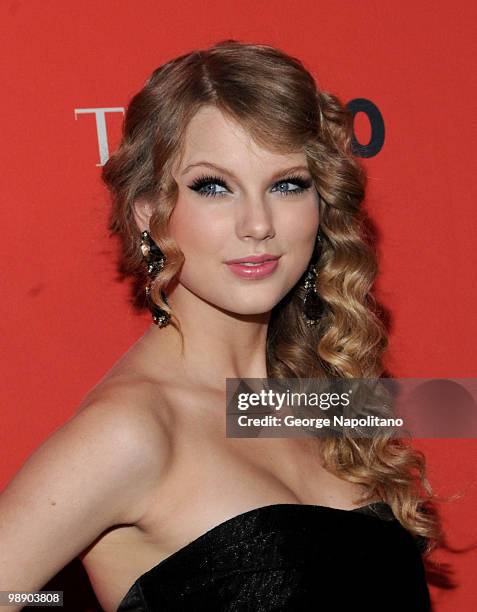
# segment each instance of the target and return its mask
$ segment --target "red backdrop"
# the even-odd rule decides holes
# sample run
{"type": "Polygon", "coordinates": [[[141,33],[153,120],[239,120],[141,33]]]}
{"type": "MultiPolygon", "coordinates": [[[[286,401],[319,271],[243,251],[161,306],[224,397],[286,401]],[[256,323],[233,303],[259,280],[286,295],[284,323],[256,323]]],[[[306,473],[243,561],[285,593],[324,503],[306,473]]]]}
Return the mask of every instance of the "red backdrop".
{"type": "MultiPolygon", "coordinates": [[[[378,107],[385,124],[385,139],[381,150],[364,161],[370,175],[366,206],[379,228],[381,272],[377,286],[378,299],[394,314],[387,364],[395,377],[475,377],[477,372],[475,300],[476,296],[475,251],[477,189],[475,180],[476,132],[475,2],[380,1],[340,2],[329,0],[222,3],[214,1],[161,3],[154,1],[4,0],[0,6],[2,36],[1,93],[2,268],[3,290],[0,320],[3,346],[2,391],[1,485],[6,483],[38,444],[73,413],[82,397],[151,322],[148,314],[136,315],[127,304],[128,287],[115,279],[113,244],[107,239],[106,220],[109,203],[98,176],[108,150],[99,148],[97,115],[86,109],[105,109],[105,127],[110,152],[119,140],[123,108],[155,67],[182,53],[228,38],[271,44],[301,58],[323,88],[337,94],[344,102],[364,97],[378,107]]],[[[451,551],[442,551],[433,556],[451,569],[452,581],[448,588],[430,587],[436,612],[477,610],[476,564],[476,440],[416,440],[415,445],[427,452],[430,479],[439,494],[464,493],[460,499],[441,508],[451,551]]],[[[372,132],[365,114],[355,116],[355,134],[360,143],[367,143],[372,132]]]]}

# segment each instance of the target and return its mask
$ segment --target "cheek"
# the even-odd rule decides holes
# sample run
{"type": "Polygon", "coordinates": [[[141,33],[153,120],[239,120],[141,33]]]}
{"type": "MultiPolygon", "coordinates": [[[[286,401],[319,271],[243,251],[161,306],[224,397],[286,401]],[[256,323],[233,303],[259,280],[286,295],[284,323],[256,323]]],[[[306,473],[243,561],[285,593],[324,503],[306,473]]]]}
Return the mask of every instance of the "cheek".
{"type": "Polygon", "coordinates": [[[306,267],[312,256],[319,224],[319,214],[317,208],[311,204],[303,207],[299,211],[295,210],[286,214],[281,219],[281,224],[277,231],[280,230],[282,251],[286,254],[287,267],[284,270],[287,279],[287,283],[291,286],[298,280],[306,267]]]}
{"type": "Polygon", "coordinates": [[[169,233],[184,254],[185,258],[184,269],[196,263],[204,264],[207,259],[207,255],[220,253],[224,253],[224,245],[226,241],[226,233],[225,224],[221,224],[217,218],[212,219],[206,210],[200,210],[200,206],[195,202],[191,202],[184,198],[178,201],[169,222],[169,233]]]}
{"type": "Polygon", "coordinates": [[[316,236],[319,224],[319,214],[317,206],[313,201],[299,208],[286,210],[280,220],[280,232],[290,247],[294,246],[300,250],[306,251],[310,242],[312,247],[316,236]]]}

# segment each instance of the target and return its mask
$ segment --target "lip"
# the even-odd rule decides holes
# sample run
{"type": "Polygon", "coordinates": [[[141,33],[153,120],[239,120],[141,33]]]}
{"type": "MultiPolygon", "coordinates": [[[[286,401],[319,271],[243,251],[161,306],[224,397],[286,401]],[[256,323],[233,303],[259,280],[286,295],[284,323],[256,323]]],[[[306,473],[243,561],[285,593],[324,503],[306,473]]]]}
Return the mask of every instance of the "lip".
{"type": "Polygon", "coordinates": [[[258,255],[251,255],[236,259],[226,261],[227,264],[244,263],[244,262],[259,263],[264,262],[270,260],[275,260],[279,258],[279,256],[274,255],[266,253],[258,255]]]}
{"type": "Polygon", "coordinates": [[[273,273],[277,267],[280,259],[277,256],[270,260],[265,260],[262,255],[259,260],[262,263],[252,266],[248,266],[244,265],[244,261],[254,261],[248,257],[240,262],[226,262],[230,270],[239,277],[251,280],[258,280],[267,277],[273,273]]]}

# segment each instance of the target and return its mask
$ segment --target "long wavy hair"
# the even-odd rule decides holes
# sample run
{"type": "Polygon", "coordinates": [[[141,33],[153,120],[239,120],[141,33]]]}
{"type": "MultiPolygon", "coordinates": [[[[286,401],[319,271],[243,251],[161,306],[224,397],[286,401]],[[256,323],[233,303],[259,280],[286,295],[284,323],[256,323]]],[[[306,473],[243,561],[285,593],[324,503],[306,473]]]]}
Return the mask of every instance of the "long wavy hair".
{"type": "MultiPolygon", "coordinates": [[[[172,324],[182,336],[179,322],[160,294],[179,271],[185,257],[168,233],[168,222],[177,200],[178,186],[171,174],[171,168],[183,151],[185,127],[203,105],[213,105],[248,131],[259,145],[280,153],[303,150],[319,196],[321,231],[323,246],[319,261],[316,288],[326,307],[317,326],[307,326],[302,318],[303,283],[298,283],[272,310],[267,339],[267,371],[270,378],[317,378],[330,376],[342,378],[374,378],[383,376],[382,357],[388,343],[386,328],[372,288],[378,270],[377,259],[361,207],[365,194],[366,173],[352,152],[353,119],[350,112],[334,94],[319,90],[313,77],[300,60],[268,45],[243,43],[235,40],[224,40],[207,49],[184,54],[162,65],[153,72],[141,90],[132,97],[125,115],[121,142],[102,169],[102,178],[110,192],[113,204],[108,225],[111,236],[118,235],[121,245],[119,267],[121,274],[135,278],[134,302],[140,306],[146,279],[138,229],[132,209],[136,198],[143,197],[155,203],[148,230],[166,257],[166,264],[150,288],[153,301],[170,314],[172,324]]],[[[427,554],[440,542],[442,535],[439,519],[432,502],[435,496],[426,476],[425,457],[406,442],[391,435],[372,438],[329,437],[322,441],[323,466],[342,479],[361,484],[367,492],[366,501],[377,497],[389,504],[400,523],[419,540],[422,553],[427,554]]]]}

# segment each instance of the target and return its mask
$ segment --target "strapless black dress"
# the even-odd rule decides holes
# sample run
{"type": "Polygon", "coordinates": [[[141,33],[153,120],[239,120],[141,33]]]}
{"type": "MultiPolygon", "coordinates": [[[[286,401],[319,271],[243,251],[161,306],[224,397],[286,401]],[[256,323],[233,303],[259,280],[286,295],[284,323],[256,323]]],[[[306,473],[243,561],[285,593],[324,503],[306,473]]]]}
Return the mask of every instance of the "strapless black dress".
{"type": "Polygon", "coordinates": [[[351,510],[344,510],[323,506],[295,504],[273,504],[253,509],[226,520],[189,543],[140,576],[130,588],[118,607],[117,612],[161,612],[178,611],[241,612],[290,611],[345,612],[372,611],[421,612],[430,610],[430,600],[421,552],[423,541],[417,541],[395,518],[389,505],[381,501],[351,510]]]}

